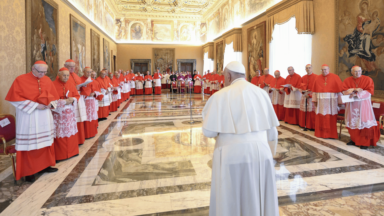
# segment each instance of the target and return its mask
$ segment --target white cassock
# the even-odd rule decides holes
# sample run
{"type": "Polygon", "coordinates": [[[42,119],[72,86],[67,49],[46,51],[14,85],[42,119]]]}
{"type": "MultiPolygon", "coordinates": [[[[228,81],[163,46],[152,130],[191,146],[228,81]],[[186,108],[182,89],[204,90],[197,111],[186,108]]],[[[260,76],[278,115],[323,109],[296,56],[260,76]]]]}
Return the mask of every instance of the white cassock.
{"type": "Polygon", "coordinates": [[[278,138],[278,133],[276,128],[279,124],[268,94],[263,90],[248,82],[244,78],[240,78],[233,81],[231,85],[219,91],[209,98],[202,112],[203,120],[203,132],[206,137],[216,137],[216,143],[212,161],[212,179],[209,216],[279,216],[277,193],[275,179],[275,171],[273,159],[276,149],[278,138]]]}

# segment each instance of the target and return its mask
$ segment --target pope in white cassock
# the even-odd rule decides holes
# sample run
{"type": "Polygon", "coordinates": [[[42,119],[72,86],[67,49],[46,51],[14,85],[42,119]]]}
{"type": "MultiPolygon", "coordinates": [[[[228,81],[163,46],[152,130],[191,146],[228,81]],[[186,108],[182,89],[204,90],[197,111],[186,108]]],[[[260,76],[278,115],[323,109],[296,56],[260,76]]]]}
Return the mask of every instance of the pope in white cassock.
{"type": "Polygon", "coordinates": [[[279,215],[277,193],[275,182],[275,172],[273,159],[276,149],[278,138],[278,133],[276,128],[279,124],[268,94],[263,90],[245,80],[245,67],[237,61],[232,61],[225,67],[224,74],[226,87],[219,91],[209,98],[203,110],[203,132],[206,137],[216,138],[216,143],[213,158],[211,192],[209,216],[274,216],[279,215]]]}

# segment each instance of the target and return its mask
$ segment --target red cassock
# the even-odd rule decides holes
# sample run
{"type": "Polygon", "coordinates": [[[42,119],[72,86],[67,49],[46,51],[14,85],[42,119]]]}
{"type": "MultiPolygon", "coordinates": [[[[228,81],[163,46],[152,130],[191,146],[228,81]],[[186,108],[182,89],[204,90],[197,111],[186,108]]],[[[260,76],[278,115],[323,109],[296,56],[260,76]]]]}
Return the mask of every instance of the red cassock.
{"type": "MultiPolygon", "coordinates": [[[[51,101],[60,99],[56,89],[51,80],[46,76],[45,76],[40,79],[38,79],[31,73],[24,74],[17,77],[13,83],[5,99],[6,100],[12,102],[21,102],[29,100],[38,103],[38,98],[42,92],[49,92],[53,97],[51,101]]],[[[18,180],[22,177],[32,175],[48,167],[56,165],[55,158],[55,152],[53,142],[52,145],[38,149],[27,151],[19,151],[16,147],[17,152],[16,163],[16,180],[18,180]]],[[[43,137],[39,138],[37,133],[33,140],[44,140],[47,138],[43,137]]],[[[18,131],[16,131],[16,145],[18,145],[18,136],[18,131]]],[[[26,107],[20,107],[20,109],[24,109],[26,107]]],[[[21,117],[16,116],[17,119],[21,117]]]]}
{"type": "Polygon", "coordinates": [[[251,81],[251,83],[257,86],[259,86],[259,81],[261,77],[259,76],[254,76],[251,81]]]}
{"type": "MultiPolygon", "coordinates": [[[[78,131],[78,135],[77,133],[78,139],[78,144],[83,144],[85,141],[85,133],[84,122],[78,121],[77,123],[78,131]]],[[[81,78],[75,73],[70,73],[70,74],[69,78],[67,82],[75,86],[81,84],[81,78]]],[[[82,98],[78,99],[81,100],[81,99],[82,98]]]]}
{"type": "MultiPolygon", "coordinates": [[[[143,93],[143,89],[137,89],[137,84],[136,87],[136,94],[139,95],[143,95],[144,91],[143,93]]],[[[137,75],[136,80],[142,82],[143,83],[144,82],[144,78],[142,76],[138,76],[137,75]]]]}
{"type": "Polygon", "coordinates": [[[194,93],[201,93],[201,87],[202,79],[201,75],[195,75],[194,78],[195,82],[194,89],[194,93]],[[198,85],[196,85],[197,83],[198,81],[198,85]],[[200,80],[197,80],[198,79],[200,80]]]}
{"type": "Polygon", "coordinates": [[[274,80],[275,79],[272,75],[268,74],[269,75],[265,75],[261,76],[259,80],[260,88],[264,88],[266,85],[270,85],[271,87],[271,84],[274,80]]]}
{"type": "Polygon", "coordinates": [[[376,144],[380,138],[380,129],[379,125],[376,121],[373,111],[370,98],[374,93],[374,83],[372,79],[367,76],[362,75],[358,78],[350,77],[344,80],[343,85],[343,91],[351,89],[359,88],[363,89],[364,92],[358,93],[358,97],[366,100],[358,101],[360,102],[347,103],[345,114],[345,124],[349,132],[352,141],[358,146],[376,146],[376,144]]]}
{"type": "Polygon", "coordinates": [[[219,89],[220,84],[221,80],[221,79],[220,75],[216,74],[212,74],[214,75],[211,75],[210,81],[212,82],[211,87],[212,87],[211,89],[211,93],[212,95],[218,91],[219,89]]]}
{"type": "Polygon", "coordinates": [[[161,81],[162,75],[159,73],[155,73],[153,77],[153,78],[155,81],[154,94],[158,94],[157,95],[161,94],[161,88],[162,90],[161,81]]]}
{"type": "MultiPolygon", "coordinates": [[[[95,93],[94,97],[88,97],[89,95],[85,97],[85,102],[87,110],[87,121],[84,122],[84,129],[85,137],[86,139],[94,137],[97,133],[98,121],[98,108],[96,103],[96,92],[100,92],[98,82],[92,79],[93,81],[86,86],[81,88],[84,89],[89,89],[85,91],[92,93],[95,93]]],[[[81,82],[84,83],[88,78],[83,76],[82,78],[81,76],[81,82]]]]}
{"type": "Polygon", "coordinates": [[[331,138],[338,139],[337,128],[337,121],[338,109],[337,111],[338,104],[341,104],[340,92],[342,91],[342,83],[340,78],[336,74],[330,73],[326,76],[320,75],[316,78],[314,83],[312,92],[314,93],[312,98],[313,102],[317,102],[316,110],[315,127],[315,136],[322,138],[331,138]]]}
{"type": "MultiPolygon", "coordinates": [[[[100,90],[101,92],[101,89],[108,90],[109,86],[109,80],[107,76],[106,76],[103,78],[100,76],[96,78],[97,83],[98,82],[100,90]]],[[[103,118],[107,118],[108,117],[110,112],[109,105],[107,106],[99,106],[98,113],[98,117],[99,119],[103,118]]],[[[104,97],[108,97],[108,93],[107,95],[104,95],[104,97]]]]}
{"type": "MultiPolygon", "coordinates": [[[[299,109],[301,98],[295,98],[296,95],[288,88],[284,88],[285,93],[286,91],[285,101],[284,105],[286,113],[285,112],[285,117],[284,121],[289,124],[295,125],[299,124],[300,109],[299,109]],[[289,105],[287,105],[287,100],[289,97],[289,105]],[[293,103],[296,103],[293,105],[298,107],[292,107],[293,103]],[[291,92],[292,93],[294,94],[292,96],[291,92]]],[[[285,85],[286,84],[291,84],[293,87],[298,88],[301,86],[301,76],[295,73],[292,76],[290,75],[287,76],[285,85]]]]}
{"type": "MultiPolygon", "coordinates": [[[[136,81],[136,76],[135,75],[130,73],[129,76],[130,81],[131,79],[131,83],[136,81]]],[[[131,95],[135,95],[136,94],[136,90],[135,87],[134,87],[131,85],[130,84],[131,90],[130,96],[131,95]]]]}
{"type": "MultiPolygon", "coordinates": [[[[284,102],[285,92],[283,91],[277,90],[279,91],[274,91],[272,97],[272,103],[277,117],[279,121],[283,121],[285,118],[285,113],[284,102]]],[[[280,77],[276,79],[276,77],[271,83],[271,87],[276,89],[280,89],[285,83],[286,82],[284,78],[280,77]]]]}
{"type": "MultiPolygon", "coordinates": [[[[128,73],[125,77],[124,75],[124,82],[127,89],[129,85],[130,86],[131,79],[128,73]]],[[[126,96],[125,100],[128,100],[130,97],[131,91],[129,86],[129,90],[126,94],[126,96]]]]}
{"type": "MultiPolygon", "coordinates": [[[[53,115],[55,120],[55,124],[65,124],[63,125],[57,125],[55,129],[60,128],[60,130],[56,133],[56,137],[54,141],[55,155],[55,160],[64,160],[79,154],[79,147],[77,142],[78,140],[78,133],[77,133],[68,137],[65,135],[69,133],[76,127],[76,122],[74,110],[66,109],[61,116],[59,113],[53,112],[53,115]],[[74,119],[66,119],[71,116],[74,119]],[[73,123],[74,125],[70,124],[73,123]]],[[[58,76],[53,83],[61,99],[65,99],[70,97],[75,98],[79,101],[80,96],[76,88],[73,84],[66,82],[67,83],[62,82],[58,76]]]]}
{"type": "Polygon", "coordinates": [[[210,94],[210,86],[209,84],[211,75],[209,74],[207,74],[203,76],[203,79],[205,79],[204,85],[205,89],[204,90],[204,94],[210,94]]]}
{"type": "Polygon", "coordinates": [[[119,87],[120,99],[119,98],[117,104],[119,108],[120,104],[124,101],[124,95],[122,90],[122,86],[124,82],[124,80],[123,80],[121,75],[120,74],[119,78],[117,78],[114,76],[113,75],[113,79],[112,79],[114,83],[117,83],[117,87],[119,87]]]}
{"type": "Polygon", "coordinates": [[[145,82],[146,81],[145,85],[147,86],[144,86],[145,90],[145,94],[147,95],[151,95],[153,91],[152,88],[152,80],[152,76],[150,75],[146,75],[144,78],[145,82]],[[150,82],[151,84],[150,86],[151,86],[151,87],[147,87],[148,86],[148,82],[150,82]]]}
{"type": "MultiPolygon", "coordinates": [[[[312,101],[312,93],[309,93],[308,96],[307,100],[305,96],[302,97],[300,106],[299,123],[300,127],[305,127],[309,129],[315,129],[316,114],[315,110],[316,108],[312,101]]],[[[310,75],[306,75],[302,77],[302,87],[300,87],[301,90],[305,90],[310,91],[313,89],[313,86],[315,79],[319,76],[313,73],[310,75]]]]}
{"type": "MultiPolygon", "coordinates": [[[[114,90],[116,89],[112,90],[112,101],[110,105],[110,111],[113,112],[117,111],[118,109],[119,103],[118,94],[118,90],[114,90]]],[[[116,78],[114,76],[112,80],[108,77],[110,84],[112,84],[112,87],[115,88],[119,86],[119,85],[116,78]]]]}

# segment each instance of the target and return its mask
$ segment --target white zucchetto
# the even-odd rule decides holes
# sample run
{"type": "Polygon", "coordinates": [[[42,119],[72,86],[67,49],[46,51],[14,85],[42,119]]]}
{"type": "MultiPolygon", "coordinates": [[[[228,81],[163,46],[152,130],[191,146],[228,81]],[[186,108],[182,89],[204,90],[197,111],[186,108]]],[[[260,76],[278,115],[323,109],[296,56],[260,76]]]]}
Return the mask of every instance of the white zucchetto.
{"type": "Polygon", "coordinates": [[[228,63],[226,67],[229,70],[233,72],[244,74],[245,74],[245,68],[242,63],[241,63],[237,61],[233,61],[229,63],[228,63]]]}

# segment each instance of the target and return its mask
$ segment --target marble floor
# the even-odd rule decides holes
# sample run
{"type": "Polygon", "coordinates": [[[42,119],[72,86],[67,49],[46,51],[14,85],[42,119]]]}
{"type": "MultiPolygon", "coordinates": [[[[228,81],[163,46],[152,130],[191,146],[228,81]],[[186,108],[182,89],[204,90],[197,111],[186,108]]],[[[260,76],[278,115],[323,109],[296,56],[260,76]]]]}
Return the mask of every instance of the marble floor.
{"type": "MultiPolygon", "coordinates": [[[[55,173],[37,174],[37,180],[33,184],[22,181],[15,182],[12,175],[9,158],[0,155],[0,215],[22,216],[27,215],[167,215],[208,216],[209,205],[212,158],[215,140],[204,137],[201,128],[202,123],[201,112],[209,96],[199,94],[185,95],[171,94],[165,90],[162,95],[148,96],[133,96],[105,121],[100,122],[98,135],[81,145],[79,156],[60,162],[56,166],[60,170],[55,173]]],[[[384,215],[384,145],[379,142],[377,147],[364,150],[345,144],[350,140],[347,130],[343,127],[341,140],[315,138],[312,131],[304,131],[299,127],[280,122],[277,153],[274,158],[280,215],[294,216],[301,215],[384,215]]]]}

